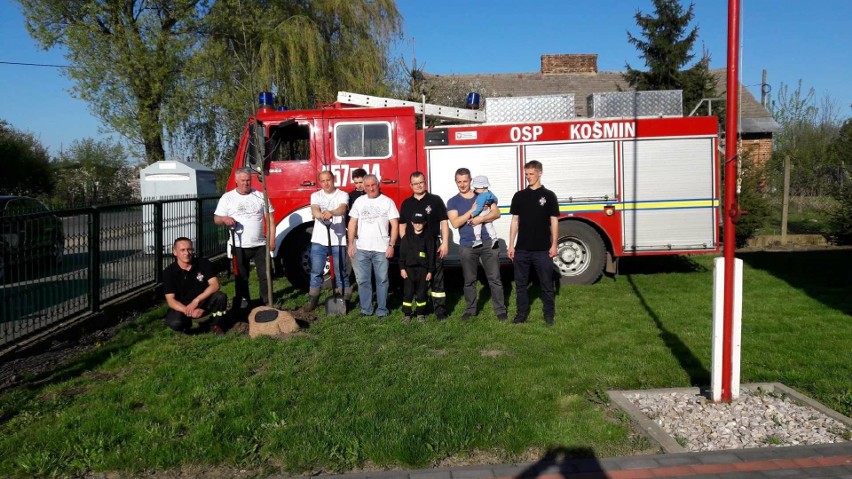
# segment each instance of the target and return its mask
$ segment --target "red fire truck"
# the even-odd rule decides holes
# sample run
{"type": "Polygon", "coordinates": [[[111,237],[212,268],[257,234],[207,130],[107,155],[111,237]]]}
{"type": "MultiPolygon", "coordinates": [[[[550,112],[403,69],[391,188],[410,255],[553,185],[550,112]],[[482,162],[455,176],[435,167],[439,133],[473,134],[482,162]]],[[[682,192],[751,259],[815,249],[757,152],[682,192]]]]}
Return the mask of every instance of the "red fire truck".
{"type": "MultiPolygon", "coordinates": [[[[485,111],[462,109],[340,92],[337,103],[310,110],[274,110],[270,95],[246,124],[233,167],[259,168],[261,161],[270,199],[275,211],[275,256],[284,267],[286,276],[295,286],[306,286],[309,268],[308,253],[313,222],[309,204],[310,194],[317,190],[317,173],[325,169],[333,172],[338,187],[351,192],[351,171],[361,167],[380,178],[382,192],[399,204],[410,195],[409,174],[419,170],[426,174],[429,190],[447,200],[458,192],[454,180],[454,170],[465,166],[475,175],[487,175],[504,217],[494,222],[499,238],[509,237],[509,207],[513,194],[524,187],[523,163],[538,159],[544,166],[543,184],[556,193],[560,203],[558,254],[554,261],[564,283],[589,284],[598,280],[604,271],[615,271],[618,257],[705,253],[719,251],[718,127],[716,117],[672,117],[636,114],[618,117],[554,119],[529,115],[537,96],[521,106],[523,121],[513,121],[511,116],[493,114],[495,122],[487,121],[500,104],[488,98],[485,111]],[[417,127],[420,114],[436,116],[466,122],[450,126],[417,127]]],[[[458,233],[451,228],[450,265],[457,262],[458,233]]],[[[502,259],[507,263],[505,241],[500,243],[502,259]]],[[[235,187],[233,171],[227,189],[235,187]]],[[[262,190],[259,174],[254,187],[262,190]]],[[[522,98],[511,98],[515,107],[522,98]]]]}

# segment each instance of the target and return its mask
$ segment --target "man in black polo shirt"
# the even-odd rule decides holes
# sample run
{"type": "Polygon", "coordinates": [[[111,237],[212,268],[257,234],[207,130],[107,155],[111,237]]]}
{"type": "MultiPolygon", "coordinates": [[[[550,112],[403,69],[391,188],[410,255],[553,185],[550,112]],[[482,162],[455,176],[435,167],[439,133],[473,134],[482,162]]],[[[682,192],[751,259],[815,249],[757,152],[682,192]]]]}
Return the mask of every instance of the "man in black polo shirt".
{"type": "Polygon", "coordinates": [[[163,283],[165,298],[170,309],[165,318],[165,322],[168,327],[179,332],[187,332],[192,325],[192,320],[210,314],[212,320],[211,331],[221,335],[223,331],[219,322],[224,315],[227,308],[227,296],[222,293],[212,264],[204,258],[195,258],[192,241],[185,237],[175,239],[173,247],[174,262],[163,271],[163,283]]]}
{"type": "Polygon", "coordinates": [[[407,226],[416,213],[422,213],[427,219],[425,234],[428,238],[433,238],[435,242],[435,269],[430,284],[430,296],[432,300],[434,314],[439,321],[446,319],[447,315],[444,281],[443,258],[447,255],[449,240],[449,229],[446,205],[439,196],[427,192],[425,176],[421,171],[415,171],[410,176],[410,184],[413,192],[412,196],[404,200],[400,209],[400,236],[403,237],[406,233],[407,226]]]}
{"type": "MultiPolygon", "coordinates": [[[[351,174],[352,178],[352,183],[356,188],[348,195],[348,210],[351,210],[356,199],[366,193],[364,189],[364,178],[367,174],[366,170],[362,168],[353,169],[351,174]]],[[[348,216],[347,218],[346,224],[348,224],[348,216]]]]}
{"type": "Polygon", "coordinates": [[[548,326],[554,323],[555,307],[553,284],[554,265],[552,259],[557,253],[559,205],[555,194],[542,186],[541,179],[543,168],[540,162],[534,160],[524,164],[524,174],[528,187],[514,194],[509,212],[512,216],[509,238],[507,242],[509,258],[514,262],[514,276],[516,285],[517,311],[513,323],[521,323],[527,320],[530,308],[527,288],[529,280],[530,267],[534,267],[541,284],[544,318],[548,326]]]}

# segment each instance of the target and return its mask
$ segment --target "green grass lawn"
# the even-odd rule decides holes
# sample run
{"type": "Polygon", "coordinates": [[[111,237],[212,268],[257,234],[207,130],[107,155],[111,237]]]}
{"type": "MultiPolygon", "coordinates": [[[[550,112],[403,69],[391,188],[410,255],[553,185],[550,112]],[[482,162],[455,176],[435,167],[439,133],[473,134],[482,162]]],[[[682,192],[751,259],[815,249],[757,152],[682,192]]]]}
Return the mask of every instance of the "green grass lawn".
{"type": "MultiPolygon", "coordinates": [[[[709,385],[711,345],[712,257],[694,257],[622,262],[622,275],[587,288],[563,286],[558,293],[556,326],[545,327],[537,298],[528,324],[500,324],[485,301],[479,317],[464,323],[457,320],[463,309],[459,274],[451,272],[448,290],[453,320],[401,325],[398,292],[390,300],[396,311],[389,319],[359,318],[357,309],[345,317],[323,318],[289,340],[253,339],[238,334],[185,336],[172,333],[161,324],[162,307],[125,326],[115,338],[62,369],[0,394],[0,475],[79,475],[87,471],[137,471],[183,467],[233,466],[268,473],[343,471],[365,467],[425,467],[446,461],[526,461],[555,448],[587,452],[599,457],[652,452],[652,445],[632,432],[626,418],[610,407],[604,390],[709,385]]],[[[852,293],[852,250],[821,253],[752,253],[740,255],[746,261],[742,361],[742,382],[780,381],[847,415],[852,414],[852,293]]],[[[306,298],[282,281],[275,284],[288,308],[301,305],[306,298]]],[[[514,293],[509,291],[510,312],[514,312],[514,293]]]]}

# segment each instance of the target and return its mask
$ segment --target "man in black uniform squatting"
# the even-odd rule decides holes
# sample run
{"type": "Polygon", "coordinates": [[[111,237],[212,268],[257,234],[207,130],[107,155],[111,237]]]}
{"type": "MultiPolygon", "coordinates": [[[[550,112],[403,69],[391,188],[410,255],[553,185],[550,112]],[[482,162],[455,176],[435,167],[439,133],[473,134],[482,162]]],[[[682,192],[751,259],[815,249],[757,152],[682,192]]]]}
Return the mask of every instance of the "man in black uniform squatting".
{"type": "Polygon", "coordinates": [[[555,267],[551,259],[557,255],[558,224],[559,208],[556,195],[541,184],[543,168],[540,162],[534,160],[524,164],[524,174],[528,187],[514,194],[509,211],[512,217],[508,242],[508,256],[514,263],[514,276],[516,285],[517,311],[513,323],[523,323],[527,319],[530,307],[527,288],[531,266],[535,268],[541,286],[544,318],[548,326],[553,325],[555,314],[555,306],[553,286],[553,272],[555,267]]]}
{"type": "Polygon", "coordinates": [[[176,261],[163,270],[163,282],[165,298],[170,309],[165,318],[165,324],[174,331],[187,332],[190,328],[193,320],[210,314],[212,321],[211,330],[218,335],[224,333],[219,323],[227,308],[227,296],[222,293],[212,264],[204,258],[195,258],[193,244],[187,237],[181,237],[174,240],[173,251],[176,261]]]}
{"type": "Polygon", "coordinates": [[[425,234],[426,215],[418,212],[413,215],[409,222],[410,227],[408,233],[401,239],[399,262],[400,273],[404,281],[404,289],[402,306],[404,315],[402,322],[407,324],[415,312],[417,321],[421,322],[425,321],[425,310],[427,302],[427,282],[431,280],[435,267],[435,240],[425,234]]]}
{"type": "Polygon", "coordinates": [[[425,176],[422,172],[416,171],[410,175],[410,184],[414,194],[402,202],[400,210],[400,236],[404,237],[408,228],[408,224],[415,213],[423,213],[427,219],[425,234],[427,238],[432,238],[435,246],[435,266],[430,285],[430,294],[436,319],[440,321],[447,318],[446,297],[444,286],[444,277],[443,260],[448,253],[449,233],[447,210],[443,200],[438,196],[427,192],[426,187],[425,176]]]}

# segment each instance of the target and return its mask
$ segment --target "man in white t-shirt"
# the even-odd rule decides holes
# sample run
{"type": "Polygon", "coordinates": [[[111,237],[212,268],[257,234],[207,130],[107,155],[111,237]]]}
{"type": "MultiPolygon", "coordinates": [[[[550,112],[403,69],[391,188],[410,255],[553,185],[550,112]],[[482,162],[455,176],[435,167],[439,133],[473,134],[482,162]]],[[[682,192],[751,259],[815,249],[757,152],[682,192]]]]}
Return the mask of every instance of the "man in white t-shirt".
{"type": "Polygon", "coordinates": [[[310,200],[311,210],[314,221],[310,252],[311,268],[309,291],[309,301],[302,309],[306,311],[313,311],[317,305],[323,280],[323,276],[330,245],[336,282],[331,288],[338,289],[342,280],[344,298],[347,302],[351,297],[351,288],[349,282],[349,277],[345,273],[344,249],[346,244],[346,232],[344,220],[348,206],[348,194],[335,187],[333,174],[329,171],[323,171],[318,174],[318,180],[321,190],[312,193],[310,200]],[[329,246],[329,235],[331,243],[329,246]]]}
{"type": "Polygon", "coordinates": [[[377,306],[375,312],[378,317],[388,316],[387,299],[389,283],[388,268],[389,260],[393,255],[398,232],[399,213],[393,201],[381,193],[377,177],[373,175],[366,175],[364,179],[364,188],[367,193],[356,200],[349,215],[348,244],[349,257],[354,259],[360,306],[362,315],[369,316],[373,315],[371,273],[375,274],[377,306]]]}
{"type": "MultiPolygon", "coordinates": [[[[235,284],[236,293],[233,304],[234,308],[240,307],[243,300],[250,301],[249,282],[248,283],[250,261],[253,260],[257,269],[261,297],[265,306],[270,304],[267,291],[267,280],[265,255],[268,255],[273,245],[268,246],[264,230],[265,202],[263,193],[252,188],[251,178],[252,170],[248,168],[241,168],[235,175],[236,188],[225,193],[220,199],[214,212],[214,222],[218,225],[224,225],[233,230],[235,246],[230,253],[236,258],[237,268],[235,284]]],[[[274,211],[270,203],[270,213],[274,211]]]]}

